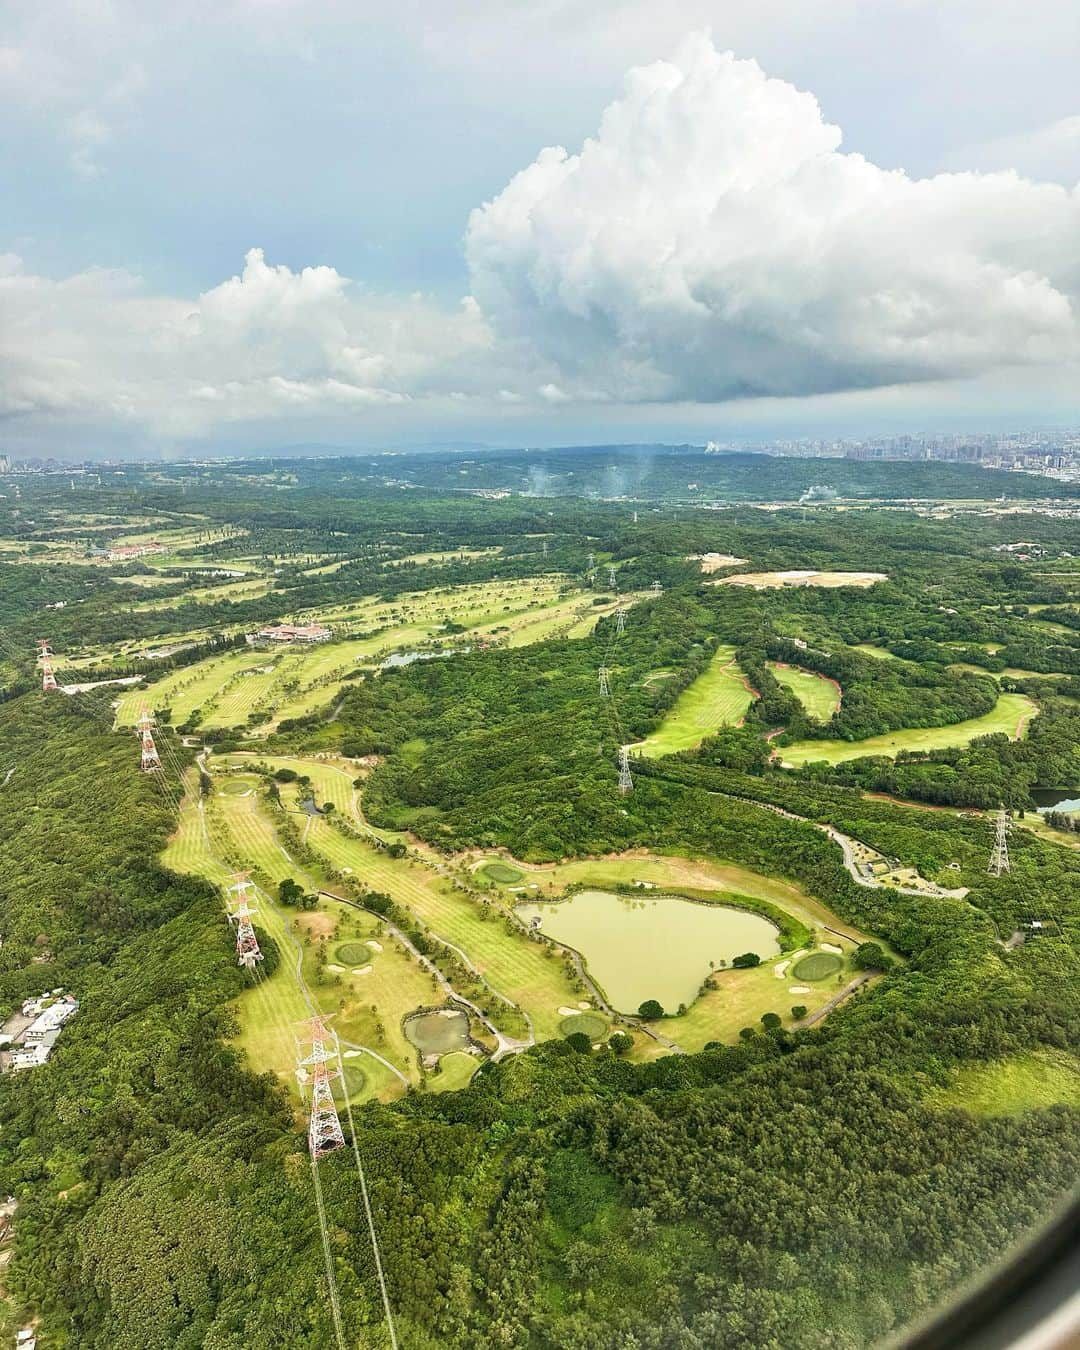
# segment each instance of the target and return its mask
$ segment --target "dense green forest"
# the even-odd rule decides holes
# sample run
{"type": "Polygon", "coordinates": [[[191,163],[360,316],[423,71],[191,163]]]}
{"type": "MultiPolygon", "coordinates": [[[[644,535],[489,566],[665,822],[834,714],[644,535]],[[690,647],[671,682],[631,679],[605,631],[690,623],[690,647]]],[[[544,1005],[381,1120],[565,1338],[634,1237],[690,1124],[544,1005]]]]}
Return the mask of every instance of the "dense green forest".
{"type": "MultiPolygon", "coordinates": [[[[819,480],[856,495],[967,497],[996,477],[977,470],[694,455],[638,456],[640,508],[625,502],[603,454],[476,457],[474,485],[533,492],[490,500],[450,490],[445,457],[169,467],[102,474],[100,483],[25,479],[20,499],[0,501],[0,533],[26,553],[0,565],[0,1016],[49,988],[72,990],[81,1005],[44,1066],[0,1077],[0,1191],[18,1199],[5,1317],[37,1320],[42,1350],[319,1349],[336,1344],[327,1251],[346,1344],[372,1350],[388,1345],[361,1184],[350,1147],[319,1163],[327,1236],[324,1250],[303,1121],[280,1078],[256,1075],[238,1045],[241,972],[219,889],[159,860],[179,821],[180,771],[214,741],[213,763],[238,748],[349,764],[370,826],[409,833],[372,853],[381,864],[422,846],[450,870],[466,850],[499,848],[532,863],[641,851],[726,862],[801,888],[834,915],[888,947],[895,958],[813,1026],[760,1022],[698,1053],[645,1056],[572,1034],[484,1063],[466,1089],[366,1100],[353,1114],[401,1350],[862,1350],[910,1321],[992,1263],[1074,1191],[1080,1155],[1080,1110],[1067,1104],[977,1111],[956,1094],[966,1076],[1076,1054],[1080,1031],[1080,857],[1071,828],[1027,830],[1037,787],[1080,787],[1080,600],[1069,562],[1077,523],[1060,515],[923,517],[907,510],[696,510],[671,504],[688,477],[725,496],[792,496],[819,480]],[[453,657],[354,673],[311,710],[254,734],[243,719],[212,734],[160,717],[164,772],[139,774],[137,739],[113,726],[112,689],[67,696],[40,691],[32,649],[46,635],[62,660],[89,651],[126,676],[199,666],[242,644],[249,626],[364,598],[541,575],[571,583],[584,599],[633,594],[622,621],[609,608],[586,632],[517,644],[469,640],[453,657]],[[993,734],[954,748],[780,768],[783,746],[948,726],[988,713],[1004,689],[1027,693],[1038,709],[1023,739],[993,734]],[[695,748],[658,758],[630,757],[634,790],[617,793],[618,751],[652,735],[713,665],[718,649],[730,651],[753,698],[742,721],[709,728],[695,748]],[[766,569],[880,570],[888,579],[872,587],[741,589],[702,574],[695,555],[715,549],[766,569]],[[860,885],[823,824],[960,889],[947,895],[860,885]],[[88,543],[136,531],[199,531],[165,559],[98,568],[83,557],[88,543]],[[773,672],[777,660],[836,680],[843,697],[829,722],[815,720],[773,672]],[[186,594],[229,558],[257,568],[267,593],[220,602],[186,594]],[[989,811],[1012,809],[1011,871],[988,874],[989,811]],[[184,635],[191,645],[153,665],[122,644],[184,635]]],[[[290,769],[239,786],[284,825],[270,837],[296,870],[314,865],[290,769]]],[[[353,890],[431,950],[404,890],[393,895],[353,890]]],[[[201,759],[188,778],[203,831],[221,788],[201,759]]]]}

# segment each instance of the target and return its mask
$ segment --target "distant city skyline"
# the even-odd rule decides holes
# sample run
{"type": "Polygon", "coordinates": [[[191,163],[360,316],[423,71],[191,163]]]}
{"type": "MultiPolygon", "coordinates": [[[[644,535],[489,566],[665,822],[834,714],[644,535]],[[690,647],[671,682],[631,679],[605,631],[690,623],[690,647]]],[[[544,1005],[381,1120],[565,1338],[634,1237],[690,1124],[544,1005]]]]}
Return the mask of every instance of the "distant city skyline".
{"type": "Polygon", "coordinates": [[[12,190],[0,242],[0,444],[7,453],[73,458],[271,452],[307,444],[348,451],[431,442],[764,441],[1080,423],[1080,117],[1071,74],[1080,58],[1080,30],[1052,0],[990,7],[884,0],[870,17],[838,3],[716,6],[684,0],[662,9],[632,0],[506,7],[470,0],[430,8],[233,0],[213,10],[117,2],[93,9],[65,0],[46,10],[8,1],[0,67],[0,161],[12,190]]]}

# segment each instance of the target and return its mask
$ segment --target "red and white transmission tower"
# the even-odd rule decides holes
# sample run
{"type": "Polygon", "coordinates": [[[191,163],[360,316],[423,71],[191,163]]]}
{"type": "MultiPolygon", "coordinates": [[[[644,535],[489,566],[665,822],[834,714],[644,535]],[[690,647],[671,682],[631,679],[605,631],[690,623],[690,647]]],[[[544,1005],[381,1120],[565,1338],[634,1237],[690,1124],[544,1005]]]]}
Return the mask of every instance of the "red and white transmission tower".
{"type": "Polygon", "coordinates": [[[39,658],[42,674],[42,691],[56,690],[58,687],[52,665],[52,655],[47,639],[38,640],[39,658]]]}
{"type": "Polygon", "coordinates": [[[333,1062],[339,1062],[340,1057],[335,1033],[327,1027],[324,1019],[316,1015],[300,1025],[304,1028],[303,1036],[297,1039],[297,1075],[302,1085],[311,1084],[311,1101],[309,1125],[309,1146],[312,1157],[315,1161],[345,1144],[344,1135],[333,1098],[331,1083],[339,1074],[339,1069],[327,1067],[333,1062]],[[303,1051],[308,1044],[311,1048],[306,1056],[303,1051]]]}
{"type": "Polygon", "coordinates": [[[137,728],[141,738],[141,769],[145,772],[162,771],[162,764],[152,735],[153,720],[148,710],[144,708],[137,724],[137,728]]]}
{"type": "Polygon", "coordinates": [[[236,948],[239,965],[253,973],[256,963],[263,960],[252,922],[254,912],[249,893],[252,884],[245,873],[236,873],[234,877],[234,884],[228,887],[228,892],[236,894],[235,908],[229,910],[229,918],[236,926],[236,948]]]}

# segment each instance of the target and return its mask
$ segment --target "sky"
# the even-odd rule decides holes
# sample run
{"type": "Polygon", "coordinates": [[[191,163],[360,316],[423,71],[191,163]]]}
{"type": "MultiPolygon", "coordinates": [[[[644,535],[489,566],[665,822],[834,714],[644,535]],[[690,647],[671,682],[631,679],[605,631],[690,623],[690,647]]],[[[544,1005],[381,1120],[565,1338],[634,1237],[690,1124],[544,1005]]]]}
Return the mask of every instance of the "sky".
{"type": "Polygon", "coordinates": [[[1080,18],[1066,0],[579,0],[395,0],[172,0],[0,0],[0,452],[90,457],[471,443],[521,445],[820,436],[1080,424],[1080,18]]]}

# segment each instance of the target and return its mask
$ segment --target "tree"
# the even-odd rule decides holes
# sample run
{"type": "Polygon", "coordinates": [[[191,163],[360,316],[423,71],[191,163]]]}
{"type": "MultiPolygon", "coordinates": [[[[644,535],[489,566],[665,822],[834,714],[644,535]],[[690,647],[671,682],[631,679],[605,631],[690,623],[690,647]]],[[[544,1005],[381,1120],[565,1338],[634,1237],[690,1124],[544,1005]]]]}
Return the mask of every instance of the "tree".
{"type": "Polygon", "coordinates": [[[290,876],[281,881],[278,888],[278,897],[280,904],[288,906],[301,905],[304,897],[303,888],[290,876]]]}
{"type": "Polygon", "coordinates": [[[327,801],[321,809],[324,815],[331,815],[335,810],[335,803],[327,801]]]}
{"type": "Polygon", "coordinates": [[[590,1037],[584,1032],[580,1031],[576,1031],[569,1034],[566,1038],[566,1043],[570,1046],[577,1052],[583,1054],[591,1054],[592,1044],[590,1037]]]}
{"type": "Polygon", "coordinates": [[[610,1037],[608,1043],[612,1050],[619,1055],[625,1055],[632,1049],[634,1042],[633,1037],[628,1033],[621,1031],[615,1031],[610,1037]]]}
{"type": "Polygon", "coordinates": [[[886,954],[877,942],[867,942],[859,945],[852,954],[851,961],[853,968],[860,970],[889,971],[895,962],[886,954]]]}
{"type": "Polygon", "coordinates": [[[760,1018],[762,1025],[768,1030],[778,1029],[782,1025],[782,1020],[780,1016],[774,1012],[765,1012],[760,1018]]]}
{"type": "Polygon", "coordinates": [[[641,1003],[638,1010],[639,1015],[643,1020],[650,1021],[657,1020],[665,1016],[663,1007],[656,999],[648,999],[641,1003]]]}
{"type": "Polygon", "coordinates": [[[748,952],[735,957],[731,963],[733,968],[742,969],[757,967],[761,962],[760,956],[756,953],[748,952]]]}
{"type": "Polygon", "coordinates": [[[805,1005],[794,1005],[791,1009],[791,1015],[794,1020],[799,1021],[806,1017],[808,1010],[805,1005]]]}

